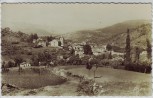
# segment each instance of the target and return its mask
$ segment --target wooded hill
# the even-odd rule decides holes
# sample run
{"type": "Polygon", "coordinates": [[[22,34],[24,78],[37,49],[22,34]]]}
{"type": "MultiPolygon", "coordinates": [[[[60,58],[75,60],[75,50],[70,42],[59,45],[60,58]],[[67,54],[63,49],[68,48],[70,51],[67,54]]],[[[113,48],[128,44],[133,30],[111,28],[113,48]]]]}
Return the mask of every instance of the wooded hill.
{"type": "Polygon", "coordinates": [[[132,46],[140,46],[141,48],[145,48],[146,46],[146,38],[148,38],[151,42],[151,21],[147,20],[129,20],[131,21],[126,21],[121,23],[115,24],[111,26],[100,29],[92,30],[86,30],[78,31],[74,33],[70,34],[71,33],[64,35],[67,39],[70,39],[74,41],[74,42],[78,42],[87,41],[92,42],[98,44],[109,44],[107,43],[114,44],[116,46],[122,47],[126,47],[125,46],[126,35],[127,29],[130,29],[131,45],[132,46]]]}

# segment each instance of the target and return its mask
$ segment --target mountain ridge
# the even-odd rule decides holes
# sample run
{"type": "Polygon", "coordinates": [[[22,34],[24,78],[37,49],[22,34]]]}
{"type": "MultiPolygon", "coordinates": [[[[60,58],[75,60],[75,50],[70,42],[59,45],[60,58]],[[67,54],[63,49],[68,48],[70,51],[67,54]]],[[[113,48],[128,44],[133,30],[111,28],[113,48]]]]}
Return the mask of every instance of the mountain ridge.
{"type": "Polygon", "coordinates": [[[114,24],[114,25],[103,28],[101,28],[93,30],[84,30],[78,31],[72,34],[68,34],[64,35],[65,37],[65,38],[73,40],[75,42],[79,42],[86,41],[93,42],[97,44],[106,44],[116,42],[113,44],[118,45],[121,47],[123,47],[125,46],[125,42],[127,29],[130,29],[131,31],[131,40],[133,40],[138,37],[140,37],[142,38],[138,38],[136,42],[135,41],[132,42],[132,46],[133,45],[136,43],[136,46],[137,44],[138,46],[137,41],[143,45],[144,41],[145,39],[143,37],[147,36],[147,39],[148,37],[151,41],[151,37],[148,36],[151,34],[151,21],[149,20],[128,20],[130,21],[125,21],[120,23],[114,24]],[[142,30],[145,28],[147,28],[149,31],[147,35],[147,33],[143,33],[146,32],[142,30]],[[143,34],[142,35],[142,36],[139,35],[143,34]],[[119,37],[122,36],[122,38],[119,37]],[[143,42],[141,41],[142,39],[143,41],[143,42]],[[119,39],[116,39],[117,38],[119,39]]]}

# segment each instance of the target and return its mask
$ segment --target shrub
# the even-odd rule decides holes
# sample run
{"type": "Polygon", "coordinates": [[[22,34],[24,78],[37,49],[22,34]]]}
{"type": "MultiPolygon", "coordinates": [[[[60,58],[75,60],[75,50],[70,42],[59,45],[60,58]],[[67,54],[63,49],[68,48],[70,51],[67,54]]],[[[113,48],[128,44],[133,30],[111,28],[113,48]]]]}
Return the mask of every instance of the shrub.
{"type": "Polygon", "coordinates": [[[112,50],[112,46],[109,44],[107,44],[106,48],[108,51],[112,50]]]}
{"type": "Polygon", "coordinates": [[[100,64],[103,66],[109,66],[111,62],[111,61],[107,59],[102,59],[104,60],[101,60],[100,64]]]}
{"type": "Polygon", "coordinates": [[[78,85],[77,92],[81,93],[81,95],[89,95],[87,96],[99,95],[102,89],[102,86],[100,84],[96,84],[93,80],[82,80],[84,81],[80,81],[80,83],[78,85]]]}
{"type": "Polygon", "coordinates": [[[82,62],[78,55],[73,55],[67,59],[67,63],[70,64],[76,65],[80,65],[82,62]]]}
{"type": "Polygon", "coordinates": [[[11,67],[15,67],[15,63],[14,63],[11,61],[8,62],[8,67],[10,68],[11,67]]]}
{"type": "Polygon", "coordinates": [[[131,63],[126,65],[125,68],[126,70],[139,72],[146,73],[151,73],[152,68],[151,67],[151,63],[150,63],[146,61],[147,62],[139,63],[131,63]]]}
{"type": "Polygon", "coordinates": [[[83,65],[87,64],[88,60],[90,57],[86,55],[87,56],[82,57],[81,60],[81,61],[83,65]]]}
{"type": "Polygon", "coordinates": [[[28,50],[27,55],[32,55],[32,53],[33,52],[29,51],[28,50]]]}
{"type": "Polygon", "coordinates": [[[67,62],[63,59],[59,59],[61,60],[58,60],[56,64],[57,64],[57,63],[61,65],[65,65],[66,63],[67,62]]]}
{"type": "Polygon", "coordinates": [[[103,54],[101,55],[95,56],[96,59],[101,60],[105,59],[106,58],[105,54],[103,54]]]}
{"type": "Polygon", "coordinates": [[[12,42],[12,44],[19,44],[19,42],[15,41],[16,42],[12,42]]]}
{"type": "Polygon", "coordinates": [[[35,48],[41,48],[43,46],[40,45],[36,46],[38,45],[32,47],[35,48]]]}

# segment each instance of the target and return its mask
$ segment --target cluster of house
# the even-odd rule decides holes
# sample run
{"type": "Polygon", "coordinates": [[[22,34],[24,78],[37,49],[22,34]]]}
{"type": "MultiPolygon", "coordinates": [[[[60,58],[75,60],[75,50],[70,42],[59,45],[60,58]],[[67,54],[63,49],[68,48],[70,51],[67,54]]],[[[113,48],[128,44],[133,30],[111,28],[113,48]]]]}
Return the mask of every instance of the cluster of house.
{"type": "Polygon", "coordinates": [[[47,40],[42,38],[34,39],[33,42],[35,45],[45,47],[63,47],[64,45],[64,38],[62,37],[58,37],[54,39],[53,40],[48,42],[47,40]]]}
{"type": "MultiPolygon", "coordinates": [[[[61,48],[65,45],[64,40],[64,38],[62,37],[56,37],[56,38],[49,42],[46,41],[48,40],[41,38],[36,39],[38,40],[34,39],[33,42],[33,43],[39,46],[46,47],[57,47],[61,48]]],[[[79,55],[80,59],[82,57],[84,57],[84,53],[83,46],[88,43],[84,42],[80,42],[82,43],[71,43],[68,47],[70,51],[72,48],[73,48],[75,52],[75,55],[79,55]]],[[[107,45],[98,45],[94,43],[89,43],[90,47],[91,46],[93,54],[96,55],[100,55],[107,51],[106,46],[107,45]]],[[[117,53],[113,52],[111,53],[115,54],[117,53]]],[[[122,53],[121,55],[123,55],[122,53]]]]}
{"type": "MultiPolygon", "coordinates": [[[[80,58],[83,57],[84,57],[84,52],[83,47],[86,43],[87,42],[84,42],[80,43],[74,43],[68,48],[71,49],[73,48],[75,51],[75,55],[77,55],[78,54],[80,58]]],[[[92,49],[93,55],[100,55],[105,52],[106,52],[106,45],[99,46],[94,43],[90,43],[89,45],[90,45],[92,49]]]]}

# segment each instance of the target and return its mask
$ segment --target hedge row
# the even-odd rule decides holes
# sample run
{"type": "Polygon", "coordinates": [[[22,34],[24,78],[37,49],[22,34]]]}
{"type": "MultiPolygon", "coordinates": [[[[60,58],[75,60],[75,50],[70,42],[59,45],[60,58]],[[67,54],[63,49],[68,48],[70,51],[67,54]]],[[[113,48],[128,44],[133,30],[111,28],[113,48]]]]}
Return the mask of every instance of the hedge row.
{"type": "Polygon", "coordinates": [[[151,73],[152,67],[151,69],[151,65],[149,66],[138,64],[127,64],[129,65],[125,65],[125,70],[133,71],[138,72],[147,73],[151,73]]]}

